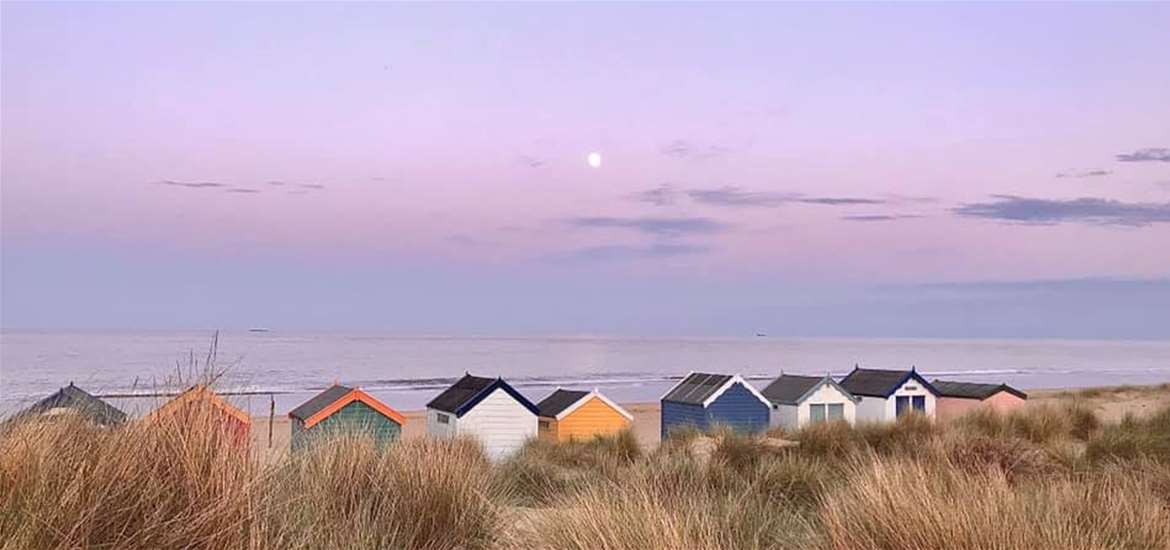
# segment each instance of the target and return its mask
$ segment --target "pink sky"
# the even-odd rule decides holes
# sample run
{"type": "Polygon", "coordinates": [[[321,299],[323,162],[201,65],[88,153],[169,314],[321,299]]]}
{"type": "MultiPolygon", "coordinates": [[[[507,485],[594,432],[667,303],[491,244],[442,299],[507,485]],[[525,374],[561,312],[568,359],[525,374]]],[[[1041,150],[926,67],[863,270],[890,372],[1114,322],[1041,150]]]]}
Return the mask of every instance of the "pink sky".
{"type": "MultiPolygon", "coordinates": [[[[339,297],[310,283],[331,272],[374,295],[403,273],[443,273],[399,283],[418,296],[449,296],[453,287],[485,285],[483,292],[513,293],[506,281],[540,281],[569,294],[606,294],[627,283],[673,290],[640,306],[650,325],[693,300],[696,311],[713,306],[693,296],[714,285],[789,303],[816,289],[817,296],[842,296],[888,285],[1079,280],[1156,281],[1155,298],[1165,299],[1170,262],[1170,95],[1166,5],[539,5],[5,4],[3,8],[2,207],[4,326],[248,325],[271,318],[270,303],[166,317],[170,295],[183,294],[196,304],[255,291],[240,281],[281,279],[296,309],[331,311],[339,297]],[[113,296],[80,316],[61,299],[76,294],[113,296]],[[189,267],[149,278],[141,267],[162,260],[189,267]],[[584,161],[593,150],[605,158],[599,170],[584,161]]],[[[514,292],[522,329],[627,331],[593,311],[565,324],[519,286],[514,292]]],[[[360,298],[342,313],[322,314],[306,326],[361,323],[407,330],[432,330],[363,310],[360,298]]],[[[508,331],[478,324],[434,330],[508,331]]],[[[589,307],[566,299],[562,311],[589,307]]]]}

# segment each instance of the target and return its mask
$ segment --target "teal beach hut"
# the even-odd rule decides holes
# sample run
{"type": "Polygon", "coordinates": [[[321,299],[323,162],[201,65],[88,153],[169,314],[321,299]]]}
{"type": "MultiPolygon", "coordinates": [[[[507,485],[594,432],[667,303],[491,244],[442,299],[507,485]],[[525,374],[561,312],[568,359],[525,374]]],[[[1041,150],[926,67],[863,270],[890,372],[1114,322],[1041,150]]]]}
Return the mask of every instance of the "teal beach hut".
{"type": "Polygon", "coordinates": [[[369,435],[381,446],[399,440],[406,419],[403,415],[362,390],[339,385],[334,385],[289,412],[291,424],[290,446],[293,451],[305,448],[313,439],[325,435],[369,435]]]}

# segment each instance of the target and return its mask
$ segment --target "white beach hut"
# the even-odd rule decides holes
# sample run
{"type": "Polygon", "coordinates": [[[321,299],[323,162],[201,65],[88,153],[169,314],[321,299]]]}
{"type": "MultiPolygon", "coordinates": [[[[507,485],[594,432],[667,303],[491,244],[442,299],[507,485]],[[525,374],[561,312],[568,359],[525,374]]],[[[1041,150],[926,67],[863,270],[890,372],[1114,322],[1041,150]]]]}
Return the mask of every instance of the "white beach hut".
{"type": "Polygon", "coordinates": [[[822,377],[782,374],[760,392],[772,403],[770,426],[797,429],[813,423],[839,420],[855,424],[857,404],[860,400],[842,387],[828,374],[822,377]]]}
{"type": "Polygon", "coordinates": [[[857,421],[891,422],[904,415],[914,413],[922,414],[933,419],[935,415],[938,392],[928,381],[917,373],[915,369],[905,370],[890,370],[864,369],[856,368],[840,382],[841,387],[860,399],[857,405],[857,421]]]}
{"type": "Polygon", "coordinates": [[[467,374],[427,404],[426,419],[428,433],[437,437],[471,436],[481,442],[488,456],[494,460],[504,458],[521,448],[528,439],[537,437],[538,428],[538,408],[501,378],[483,378],[467,374]]]}

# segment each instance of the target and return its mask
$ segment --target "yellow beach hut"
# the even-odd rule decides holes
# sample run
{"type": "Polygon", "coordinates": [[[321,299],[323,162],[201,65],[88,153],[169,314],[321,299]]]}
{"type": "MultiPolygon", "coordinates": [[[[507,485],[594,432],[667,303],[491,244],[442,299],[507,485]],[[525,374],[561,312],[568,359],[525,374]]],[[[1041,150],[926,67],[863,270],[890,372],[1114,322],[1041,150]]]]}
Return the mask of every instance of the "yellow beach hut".
{"type": "Polygon", "coordinates": [[[629,427],[633,419],[631,414],[596,390],[590,391],[565,390],[559,388],[538,404],[538,437],[553,441],[562,441],[590,439],[596,436],[613,435],[629,427]]]}

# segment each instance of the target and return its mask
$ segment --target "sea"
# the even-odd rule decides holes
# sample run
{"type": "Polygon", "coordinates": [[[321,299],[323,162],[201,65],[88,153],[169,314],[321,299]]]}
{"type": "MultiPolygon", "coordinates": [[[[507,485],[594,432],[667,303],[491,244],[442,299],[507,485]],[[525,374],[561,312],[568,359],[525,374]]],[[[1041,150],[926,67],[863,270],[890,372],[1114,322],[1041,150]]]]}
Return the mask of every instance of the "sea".
{"type": "Polygon", "coordinates": [[[216,388],[255,415],[283,414],[335,382],[361,387],[401,411],[417,410],[464,373],[503,378],[535,402],[558,388],[600,389],[619,402],[654,402],[676,381],[691,371],[739,373],[760,388],[780,373],[845,376],[854,366],[897,369],[915,368],[929,378],[1011,384],[1024,390],[1170,382],[1170,341],[871,339],[825,339],[765,337],[724,338],[546,337],[478,337],[406,336],[373,332],[193,331],[170,332],[152,331],[80,332],[6,330],[0,333],[0,415],[10,414],[72,382],[134,415],[143,415],[178,390],[214,374],[216,388]]]}

